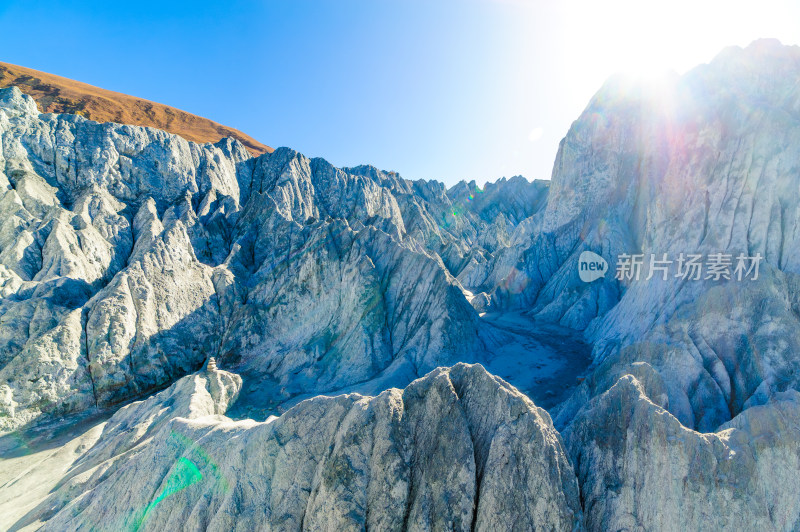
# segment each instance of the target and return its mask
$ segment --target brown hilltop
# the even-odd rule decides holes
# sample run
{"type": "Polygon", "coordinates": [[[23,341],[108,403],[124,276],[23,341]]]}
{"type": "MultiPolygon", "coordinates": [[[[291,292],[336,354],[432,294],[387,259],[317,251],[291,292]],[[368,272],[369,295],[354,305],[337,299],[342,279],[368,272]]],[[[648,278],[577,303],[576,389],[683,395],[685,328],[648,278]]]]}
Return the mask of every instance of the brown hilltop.
{"type": "Polygon", "coordinates": [[[78,114],[99,122],[113,122],[158,128],[198,143],[215,142],[224,137],[236,138],[254,155],[272,152],[272,148],[235,129],[227,127],[210,120],[161,104],[96,87],[85,83],[19,66],[0,62],[0,87],[17,86],[23,92],[33,97],[42,112],[78,114]]]}

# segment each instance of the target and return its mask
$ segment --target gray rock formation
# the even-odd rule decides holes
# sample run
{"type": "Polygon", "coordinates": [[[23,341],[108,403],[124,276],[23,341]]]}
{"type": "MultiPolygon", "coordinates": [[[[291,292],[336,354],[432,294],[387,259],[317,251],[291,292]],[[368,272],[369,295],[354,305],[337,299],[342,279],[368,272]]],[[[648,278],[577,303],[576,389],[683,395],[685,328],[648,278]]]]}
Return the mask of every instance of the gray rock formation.
{"type": "Polygon", "coordinates": [[[508,530],[513,529],[572,530],[580,526],[581,513],[576,478],[548,414],[502,380],[488,374],[481,366],[460,364],[450,369],[438,369],[402,390],[390,389],[375,397],[352,395],[306,400],[275,420],[234,422],[219,415],[237,392],[241,380],[225,371],[211,370],[185,377],[150,399],[121,408],[106,424],[96,444],[76,461],[55,492],[15,524],[14,528],[44,522],[43,530],[133,529],[284,530],[400,530],[508,530]]]}
{"type": "Polygon", "coordinates": [[[494,304],[520,307],[539,318],[584,330],[599,370],[556,424],[564,427],[585,399],[606,391],[629,363],[646,361],[662,378],[668,399],[667,408],[687,427],[710,432],[750,406],[765,404],[774,394],[800,387],[800,361],[796,344],[800,330],[797,284],[800,271],[794,251],[800,247],[795,221],[800,217],[798,182],[800,127],[796,119],[800,93],[795,84],[800,50],[771,41],[758,41],[746,49],[729,48],[708,64],[650,87],[618,75],[607,82],[561,142],[546,207],[527,235],[502,253],[518,257],[514,281],[497,287],[491,297],[494,304]],[[619,281],[611,275],[587,285],[578,279],[577,258],[584,250],[593,250],[615,266],[621,253],[667,256],[674,261],[682,254],[763,256],[758,281],[700,279],[695,281],[675,277],[675,265],[665,281],[658,275],[648,280],[646,266],[640,279],[619,281]]]}
{"type": "MultiPolygon", "coordinates": [[[[344,171],[284,148],[255,160],[234,140],[200,146],[160,131],[123,125],[99,124],[74,116],[39,114],[30,98],[13,88],[0,92],[1,186],[0,276],[2,281],[0,358],[0,427],[10,429],[45,418],[107,408],[149,393],[200,367],[212,355],[225,367],[236,367],[245,378],[244,396],[255,398],[261,415],[297,395],[334,390],[383,376],[383,382],[403,385],[439,365],[479,349],[478,318],[455,278],[468,264],[486,263],[498,244],[487,236],[512,223],[486,207],[461,213],[439,183],[412,183],[368,167],[344,171]]],[[[513,220],[528,214],[532,207],[517,206],[513,220]]],[[[544,189],[537,184],[534,193],[540,203],[544,189]]],[[[515,188],[532,186],[517,178],[515,188]]]]}
{"type": "Polygon", "coordinates": [[[796,474],[800,468],[800,394],[795,390],[779,394],[768,404],[751,408],[711,433],[699,433],[685,427],[678,420],[647,397],[658,391],[644,385],[631,374],[619,379],[609,390],[596,398],[580,413],[565,434],[581,487],[586,528],[592,530],[796,530],[800,525],[800,477],[796,474]]]}

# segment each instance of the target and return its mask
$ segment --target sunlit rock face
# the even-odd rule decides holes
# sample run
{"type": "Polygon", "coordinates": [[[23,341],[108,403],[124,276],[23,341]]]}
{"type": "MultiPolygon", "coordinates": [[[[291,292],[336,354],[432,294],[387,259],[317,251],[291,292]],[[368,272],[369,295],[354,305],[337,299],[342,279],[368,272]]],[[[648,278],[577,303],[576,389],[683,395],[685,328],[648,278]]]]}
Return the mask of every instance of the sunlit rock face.
{"type": "Polygon", "coordinates": [[[31,99],[12,88],[0,91],[0,278],[2,283],[0,353],[0,427],[9,429],[45,418],[108,408],[159,389],[199,367],[212,355],[222,367],[235,368],[246,378],[242,397],[252,398],[259,416],[297,395],[332,391],[380,377],[382,383],[403,385],[432,369],[483,347],[478,338],[478,317],[462,291],[483,282],[495,252],[508,244],[507,231],[544,206],[548,187],[519,178],[487,187],[484,198],[472,182],[449,191],[437,182],[410,182],[367,166],[343,170],[285,148],[255,159],[237,142],[226,139],[214,145],[198,145],[157,130],[114,124],[98,124],[75,116],[40,114],[31,99]],[[516,198],[508,210],[496,198],[516,198]]]}
{"type": "Polygon", "coordinates": [[[401,390],[390,389],[376,397],[348,395],[307,399],[277,419],[262,423],[232,420],[218,415],[238,390],[240,382],[233,374],[211,369],[186,377],[146,401],[124,407],[108,421],[93,448],[81,457],[59,488],[16,524],[45,523],[42,530],[102,529],[315,530],[411,529],[416,530],[574,530],[582,522],[577,483],[559,436],[546,413],[505,382],[488,374],[482,367],[461,364],[449,369],[439,369],[401,390]]]}
{"type": "Polygon", "coordinates": [[[795,390],[777,394],[768,405],[752,407],[712,433],[700,433],[690,430],[647,396],[660,396],[659,387],[628,374],[621,378],[608,390],[593,400],[581,411],[565,434],[581,488],[586,529],[594,530],[796,530],[800,522],[800,481],[796,473],[800,466],[800,394],[795,390]]]}
{"type": "MultiPolygon", "coordinates": [[[[800,385],[798,298],[797,288],[800,208],[800,159],[796,147],[800,145],[800,88],[796,85],[800,50],[771,41],[758,41],[746,49],[731,49],[685,75],[647,84],[615,75],[603,86],[560,144],[547,204],[526,238],[503,251],[519,258],[507,283],[496,287],[492,302],[522,308],[542,319],[584,330],[601,370],[596,379],[588,379],[582,397],[604,392],[615,380],[601,375],[618,372],[632,361],[647,361],[663,379],[669,410],[686,426],[709,432],[750,406],[765,403],[772,395],[800,385]],[[675,264],[666,281],[658,273],[648,281],[647,263],[639,280],[617,281],[612,274],[589,284],[578,279],[577,258],[586,250],[601,254],[614,268],[623,253],[679,259],[680,254],[726,254],[735,257],[762,255],[758,280],[738,280],[690,280],[675,278],[675,264]]],[[[573,415],[577,405],[569,407],[564,421],[573,415]]]]}
{"type": "Polygon", "coordinates": [[[225,140],[217,145],[199,146],[157,130],[110,124],[97,124],[69,115],[40,115],[31,99],[13,88],[0,91],[0,178],[2,219],[0,265],[3,298],[0,303],[3,325],[0,340],[0,425],[8,429],[43,415],[61,415],[110,404],[146,392],[196,368],[205,360],[205,351],[217,343],[211,327],[218,313],[210,303],[214,294],[211,268],[199,261],[194,248],[204,235],[197,230],[197,214],[191,201],[222,195],[235,204],[239,193],[235,167],[250,156],[238,145],[225,140]]]}
{"type": "MultiPolygon", "coordinates": [[[[587,529],[744,529],[795,530],[800,522],[796,482],[785,473],[797,469],[797,414],[799,314],[796,220],[798,216],[800,122],[796,118],[800,97],[795,81],[800,67],[800,50],[764,40],[744,49],[728,49],[711,63],[655,88],[612,79],[601,90],[561,144],[546,210],[540,226],[544,239],[573,252],[543,283],[532,282],[513,297],[533,303],[532,313],[583,327],[594,346],[595,367],[578,391],[556,412],[556,426],[562,429],[580,482],[587,529]],[[586,248],[601,254],[614,263],[619,253],[667,254],[675,259],[681,253],[763,255],[759,280],[683,280],[674,278],[619,282],[608,277],[588,285],[579,282],[573,258],[586,248]]],[[[522,254],[543,254],[535,245],[522,254]]]]}

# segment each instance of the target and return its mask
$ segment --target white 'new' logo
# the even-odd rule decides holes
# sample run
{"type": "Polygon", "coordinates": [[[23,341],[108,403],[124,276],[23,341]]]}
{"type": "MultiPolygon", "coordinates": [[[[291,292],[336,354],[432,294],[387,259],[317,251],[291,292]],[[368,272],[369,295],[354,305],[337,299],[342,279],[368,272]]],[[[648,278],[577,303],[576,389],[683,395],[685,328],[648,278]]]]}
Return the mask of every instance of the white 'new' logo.
{"type": "Polygon", "coordinates": [[[604,277],[608,269],[608,263],[602,256],[590,251],[583,251],[579,257],[578,266],[580,279],[583,281],[588,283],[600,278],[604,277]]]}

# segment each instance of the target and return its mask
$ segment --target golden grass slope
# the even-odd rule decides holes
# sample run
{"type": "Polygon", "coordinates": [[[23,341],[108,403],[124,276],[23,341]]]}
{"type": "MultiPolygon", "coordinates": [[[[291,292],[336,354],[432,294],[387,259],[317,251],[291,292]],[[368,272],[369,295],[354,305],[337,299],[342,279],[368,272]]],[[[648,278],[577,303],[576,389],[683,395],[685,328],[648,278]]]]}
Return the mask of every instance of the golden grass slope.
{"type": "Polygon", "coordinates": [[[99,88],[85,83],[19,66],[0,62],[0,87],[17,86],[23,92],[33,97],[42,112],[78,114],[98,122],[113,122],[158,128],[198,143],[215,142],[224,137],[236,138],[255,156],[268,152],[273,152],[272,148],[235,129],[227,127],[210,120],[165,105],[99,88]]]}

